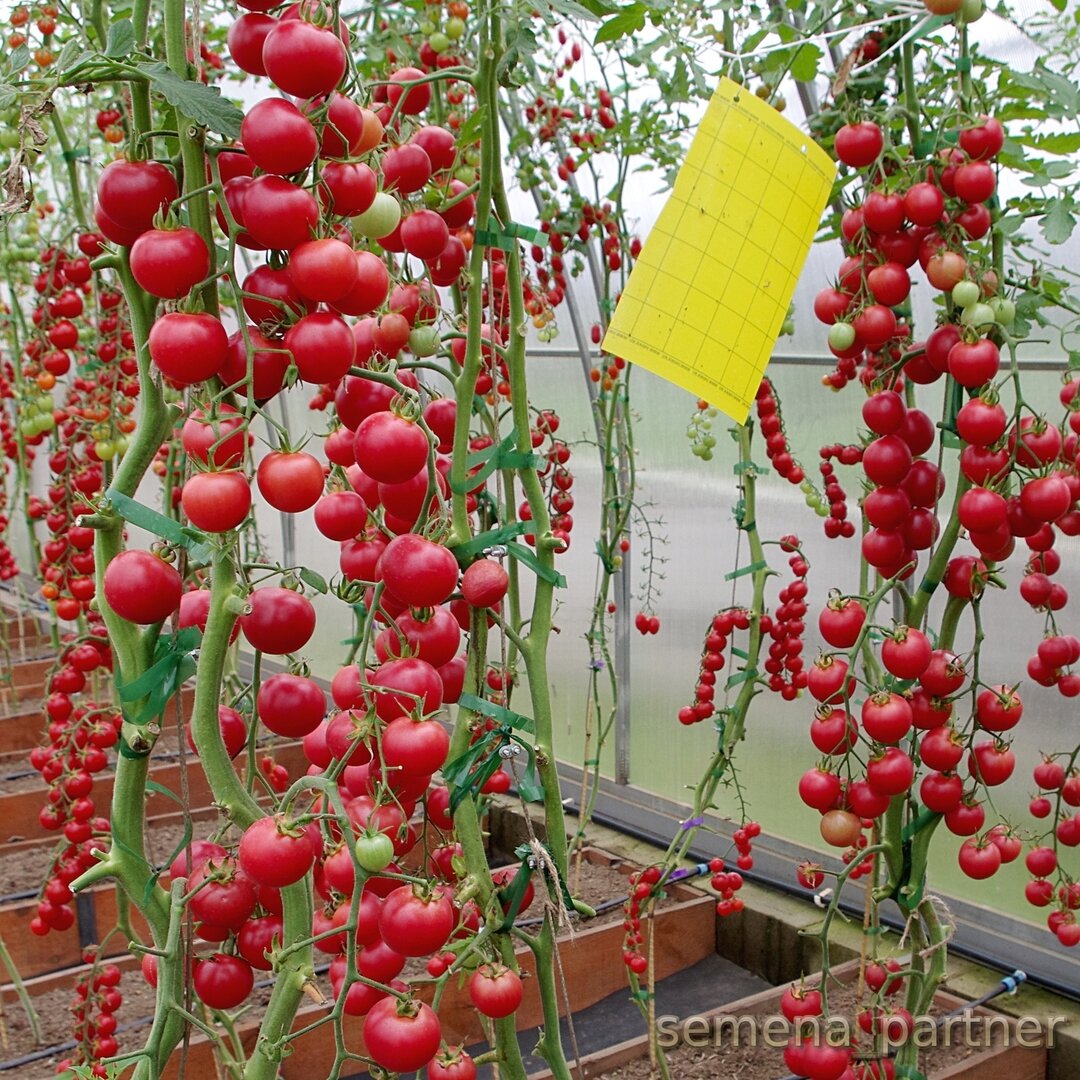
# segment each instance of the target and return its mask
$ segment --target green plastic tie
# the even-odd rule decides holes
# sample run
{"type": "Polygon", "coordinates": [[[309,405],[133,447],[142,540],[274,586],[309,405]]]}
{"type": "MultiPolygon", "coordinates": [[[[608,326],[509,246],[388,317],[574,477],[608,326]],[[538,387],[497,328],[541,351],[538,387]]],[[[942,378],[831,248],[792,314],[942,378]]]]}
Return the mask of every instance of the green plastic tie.
{"type": "Polygon", "coordinates": [[[510,542],[505,545],[509,555],[527,566],[539,577],[558,588],[565,588],[567,583],[564,575],[550,567],[545,566],[532,551],[522,545],[515,542],[510,542]]]}
{"type": "Polygon", "coordinates": [[[728,581],[768,568],[768,563],[764,560],[759,560],[739,568],[725,575],[724,581],[728,581]]]}

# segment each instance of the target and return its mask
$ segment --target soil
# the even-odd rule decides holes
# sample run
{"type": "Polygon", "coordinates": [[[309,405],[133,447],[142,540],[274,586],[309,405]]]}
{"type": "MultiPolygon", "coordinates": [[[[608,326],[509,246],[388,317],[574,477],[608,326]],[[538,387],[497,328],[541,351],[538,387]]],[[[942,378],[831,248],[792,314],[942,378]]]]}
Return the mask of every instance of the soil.
{"type": "MultiPolygon", "coordinates": [[[[0,901],[39,889],[48,873],[58,848],[64,844],[61,841],[7,853],[0,844],[0,855],[3,859],[3,891],[0,901]]],[[[147,831],[147,855],[155,866],[164,864],[183,840],[184,829],[181,823],[150,825],[147,831]]],[[[219,822],[214,816],[201,820],[193,820],[193,839],[209,839],[219,822]]]]}
{"type": "MultiPolygon", "coordinates": [[[[783,1040],[772,1036],[772,1046],[762,1039],[760,1023],[764,1018],[781,1015],[778,1008],[752,1010],[747,1014],[757,1020],[759,1044],[755,1046],[744,1045],[749,1040],[740,1033],[738,1046],[730,1044],[733,1037],[730,1029],[721,1029],[722,1045],[714,1047],[712,1035],[706,1036],[708,1047],[681,1045],[665,1052],[670,1075],[678,1080],[773,1080],[788,1075],[790,1071],[784,1064],[782,1047],[774,1044],[783,1040]]],[[[993,1046],[1001,1045],[1000,1025],[992,1025],[989,1038],[984,1043],[981,1026],[977,1020],[971,1027],[973,1038],[965,1040],[965,1028],[958,1026],[953,1029],[951,1044],[927,1048],[921,1051],[919,1069],[931,1080],[935,1074],[993,1046]]],[[[598,1075],[605,1080],[656,1080],[662,1074],[651,1068],[647,1055],[616,1069],[598,1075]]],[[[855,1029],[854,1010],[856,996],[855,987],[846,986],[829,990],[830,1015],[847,1017],[851,1027],[855,1029]]],[[[936,1018],[944,1015],[944,1010],[936,1006],[929,1013],[936,1018]]],[[[943,1045],[946,1040],[943,1032],[939,1037],[943,1045]]]]}
{"type": "MultiPolygon", "coordinates": [[[[71,1052],[71,1048],[57,1049],[39,1059],[13,1064],[18,1058],[39,1052],[22,1008],[14,1001],[3,1008],[7,1040],[0,1039],[0,1077],[9,1076],[24,1080],[47,1080],[55,1075],[56,1063],[71,1052]]],[[[622,900],[627,891],[627,875],[614,864],[583,862],[577,895],[587,903],[602,910],[594,920],[577,920],[582,929],[622,919],[622,900]]],[[[120,1052],[135,1049],[143,1043],[155,1005],[154,993],[135,966],[125,970],[120,986],[124,1001],[117,1015],[120,1052]]],[[[72,977],[64,987],[33,997],[46,1046],[53,1048],[70,1038],[72,1023],[70,1008],[74,998],[72,977]]],[[[35,850],[4,858],[5,888],[15,892],[15,881],[34,887],[40,882],[41,865],[47,866],[47,858],[35,850]],[[39,877],[32,877],[36,865],[39,877]]],[[[163,861],[182,839],[183,827],[173,824],[153,827],[148,832],[148,850],[163,861]]],[[[271,985],[268,980],[253,992],[248,1018],[254,1018],[268,999],[271,985]]],[[[425,958],[409,959],[402,977],[425,975],[425,958]]],[[[196,837],[209,835],[216,822],[212,818],[194,825],[196,837]]],[[[326,998],[332,995],[325,973],[317,981],[326,998]]],[[[668,906],[676,901],[666,897],[657,906],[668,906]]],[[[539,905],[536,901],[527,914],[539,913],[539,905]]]]}

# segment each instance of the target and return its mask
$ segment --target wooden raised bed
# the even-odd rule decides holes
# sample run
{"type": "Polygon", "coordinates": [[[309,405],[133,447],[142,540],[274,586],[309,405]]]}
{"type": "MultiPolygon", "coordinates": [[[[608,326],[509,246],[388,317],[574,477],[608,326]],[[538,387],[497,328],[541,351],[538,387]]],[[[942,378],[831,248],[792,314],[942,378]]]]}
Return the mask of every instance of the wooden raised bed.
{"type": "MultiPolygon", "coordinates": [[[[44,787],[0,796],[0,834],[1,838],[21,841],[41,834],[38,817],[44,798],[44,787]]],[[[302,743],[298,741],[280,744],[268,744],[260,749],[272,750],[277,760],[288,768],[291,775],[296,776],[306,771],[309,763],[303,753],[302,743]]],[[[187,766],[191,805],[195,807],[208,804],[213,800],[208,784],[195,758],[191,755],[187,766]]],[[[179,795],[181,766],[178,762],[152,767],[150,778],[179,795]]],[[[103,773],[95,780],[94,799],[102,806],[108,806],[112,797],[113,775],[103,773]]],[[[146,802],[146,814],[160,814],[175,809],[175,802],[159,792],[152,792],[146,802]]],[[[0,856],[5,851],[0,842],[0,856]]]]}
{"type": "MultiPolygon", "coordinates": [[[[1047,1048],[1022,1046],[1015,1043],[1016,1021],[1006,1016],[1009,1033],[1008,1044],[981,1050],[959,1062],[929,1073],[928,1080],[1046,1080],[1047,1048]]],[[[622,1066],[646,1056],[650,1050],[648,1037],[643,1035],[585,1057],[582,1062],[585,1078],[600,1078],[622,1066]]],[[[764,1014],[780,1016],[780,1000],[786,987],[780,986],[694,1015],[707,1021],[719,1017],[750,1016],[764,1014]]],[[[964,1007],[967,1001],[941,990],[935,997],[935,1005],[945,1013],[964,1007]]],[[[857,977],[859,961],[854,959],[833,970],[833,975],[842,982],[850,983],[857,977]]],[[[999,1018],[1005,1015],[984,1007],[971,1010],[974,1016],[999,1018]]],[[[546,1070],[531,1076],[529,1080],[551,1080],[552,1073],[546,1070]]],[[[807,985],[815,985],[821,980],[819,975],[806,980],[807,985]]],[[[685,1032],[685,1024],[679,1028],[680,1044],[685,1032]]]]}
{"type": "MultiPolygon", "coordinates": [[[[623,933],[621,920],[592,928],[584,927],[572,936],[560,936],[560,954],[573,1012],[584,1009],[617,991],[627,989],[625,970],[621,960],[623,933]]],[[[656,939],[657,978],[663,978],[696,963],[715,952],[715,898],[684,885],[675,884],[669,891],[679,902],[657,910],[653,922],[656,939]]],[[[335,1055],[333,1027],[330,1023],[301,1037],[281,1065],[281,1080],[308,1080],[328,1074],[335,1055]]],[[[472,1044],[484,1038],[476,1011],[468,999],[467,992],[454,982],[447,987],[438,1011],[447,1042],[472,1044]]],[[[543,1021],[535,979],[526,979],[525,998],[516,1016],[518,1031],[535,1028],[543,1021]]],[[[213,1067],[211,1046],[200,1036],[190,1042],[187,1059],[188,1075],[211,1074],[213,1067]]],[[[343,1030],[345,1044],[351,1051],[362,1052],[362,1017],[344,1017],[343,1030]]],[[[603,852],[589,848],[586,858],[616,866],[627,875],[635,868],[603,852]]],[[[299,1011],[294,1027],[300,1029],[326,1013],[328,1007],[306,1007],[299,1011]]],[[[258,1036],[258,1023],[241,1024],[238,1033],[249,1054],[258,1036]]],[[[533,970],[532,953],[525,949],[518,951],[518,960],[525,971],[533,970]]],[[[178,1070],[172,1066],[165,1072],[165,1080],[178,1080],[178,1070]]]]}
{"type": "Polygon", "coordinates": [[[53,657],[18,662],[7,668],[0,669],[0,713],[10,713],[23,712],[30,708],[32,703],[39,703],[46,697],[45,684],[49,673],[56,660],[53,657]]]}

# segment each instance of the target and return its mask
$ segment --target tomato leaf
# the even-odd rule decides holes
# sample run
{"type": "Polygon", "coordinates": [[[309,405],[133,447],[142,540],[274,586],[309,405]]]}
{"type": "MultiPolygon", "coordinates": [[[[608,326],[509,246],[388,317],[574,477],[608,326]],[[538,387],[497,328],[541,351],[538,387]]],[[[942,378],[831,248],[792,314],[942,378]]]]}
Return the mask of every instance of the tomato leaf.
{"type": "Polygon", "coordinates": [[[92,54],[81,49],[77,40],[73,39],[66,44],[55,62],[55,70],[60,71],[66,71],[89,59],[92,54]]]}
{"type": "Polygon", "coordinates": [[[504,51],[496,66],[496,81],[503,87],[512,88],[524,84],[525,78],[515,72],[519,66],[532,67],[534,56],[539,46],[535,32],[527,25],[520,23],[507,28],[504,39],[504,51]]]}
{"type": "Polygon", "coordinates": [[[548,0],[550,9],[563,15],[575,18],[589,20],[600,18],[613,12],[615,9],[596,0],[584,0],[583,4],[572,0],[548,0]]]}
{"type": "Polygon", "coordinates": [[[104,56],[111,59],[117,59],[125,57],[133,51],[135,44],[135,36],[132,21],[128,19],[121,19],[114,22],[109,26],[104,56]]]}
{"type": "Polygon", "coordinates": [[[329,590],[329,586],[326,580],[316,572],[306,567],[301,567],[297,573],[303,583],[323,595],[327,594],[329,590]]]}
{"type": "Polygon", "coordinates": [[[219,88],[182,79],[162,62],[136,64],[139,71],[146,76],[157,91],[185,117],[227,138],[238,139],[244,114],[231,102],[223,98],[219,88]]]}
{"type": "Polygon", "coordinates": [[[791,75],[796,81],[805,82],[813,81],[817,77],[819,62],[824,54],[820,48],[810,43],[805,43],[799,47],[793,59],[789,70],[791,75]]]}
{"type": "Polygon", "coordinates": [[[25,45],[20,45],[12,51],[7,61],[6,68],[8,74],[15,74],[22,71],[29,63],[30,59],[30,49],[25,45]]]}
{"type": "Polygon", "coordinates": [[[1080,150],[1080,133],[1073,133],[1061,132],[1059,133],[1037,134],[1016,137],[1016,141],[1024,145],[1045,153],[1062,154],[1072,154],[1080,150]]]}
{"type": "Polygon", "coordinates": [[[606,42],[612,42],[640,31],[644,28],[647,10],[644,4],[636,3],[609,19],[601,25],[594,38],[594,44],[600,44],[606,42]]]}
{"type": "Polygon", "coordinates": [[[1076,226],[1075,205],[1071,196],[1065,195],[1048,200],[1047,211],[1040,221],[1040,228],[1046,240],[1052,244],[1061,244],[1070,238],[1076,226]]]}

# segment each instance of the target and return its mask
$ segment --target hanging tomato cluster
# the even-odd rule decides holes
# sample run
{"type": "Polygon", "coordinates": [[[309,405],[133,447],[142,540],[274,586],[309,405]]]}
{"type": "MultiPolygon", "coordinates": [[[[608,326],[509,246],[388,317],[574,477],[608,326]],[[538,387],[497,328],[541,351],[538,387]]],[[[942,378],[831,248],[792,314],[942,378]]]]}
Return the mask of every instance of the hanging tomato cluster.
{"type": "Polygon", "coordinates": [[[120,713],[103,701],[105,682],[111,679],[112,655],[101,626],[88,636],[71,640],[65,647],[49,679],[45,710],[48,718],[47,741],[30,752],[29,761],[48,786],[46,801],[39,815],[39,824],[48,832],[63,833],[64,843],[59,848],[48,878],[43,882],[40,901],[30,922],[30,932],[40,936],[72,927],[75,917],[70,883],[98,860],[96,854],[107,847],[110,823],[94,800],[95,777],[109,766],[108,750],[116,744],[121,723],[120,713]]]}

